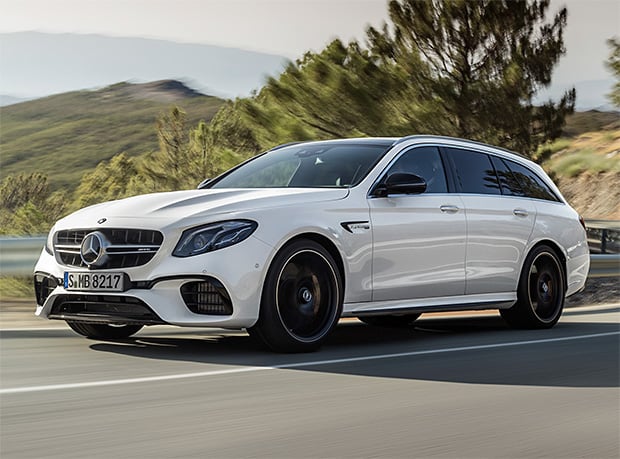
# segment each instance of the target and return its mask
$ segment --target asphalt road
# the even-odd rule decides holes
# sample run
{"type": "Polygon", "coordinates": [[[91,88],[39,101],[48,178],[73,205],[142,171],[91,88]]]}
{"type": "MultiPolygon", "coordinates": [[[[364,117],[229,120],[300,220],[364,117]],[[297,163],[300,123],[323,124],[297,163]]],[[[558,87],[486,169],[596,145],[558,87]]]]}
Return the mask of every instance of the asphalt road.
{"type": "Polygon", "coordinates": [[[152,327],[141,331],[135,338],[121,343],[90,341],[63,329],[1,331],[0,457],[80,458],[235,457],[608,457],[620,457],[620,305],[567,310],[555,329],[539,331],[514,331],[506,328],[499,317],[421,319],[414,330],[379,329],[354,322],[341,324],[321,352],[302,355],[275,355],[262,350],[244,333],[152,327]]]}

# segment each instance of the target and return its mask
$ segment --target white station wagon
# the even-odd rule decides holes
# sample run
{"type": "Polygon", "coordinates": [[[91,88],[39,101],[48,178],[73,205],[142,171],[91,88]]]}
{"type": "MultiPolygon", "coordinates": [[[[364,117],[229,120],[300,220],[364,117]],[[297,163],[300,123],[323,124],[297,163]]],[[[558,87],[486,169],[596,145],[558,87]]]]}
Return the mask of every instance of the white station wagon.
{"type": "Polygon", "coordinates": [[[257,156],[192,190],[144,195],[87,207],[55,223],[34,271],[38,317],[65,320],[78,334],[97,339],[127,338],[146,325],[167,324],[182,326],[245,329],[277,352],[314,351],[324,342],[341,317],[356,317],[369,325],[408,326],[423,312],[498,309],[512,327],[551,328],[561,316],[565,297],[583,289],[589,267],[589,254],[583,221],[539,166],[521,156],[499,148],[464,140],[431,136],[413,136],[402,138],[366,138],[286,144],[257,156]]]}

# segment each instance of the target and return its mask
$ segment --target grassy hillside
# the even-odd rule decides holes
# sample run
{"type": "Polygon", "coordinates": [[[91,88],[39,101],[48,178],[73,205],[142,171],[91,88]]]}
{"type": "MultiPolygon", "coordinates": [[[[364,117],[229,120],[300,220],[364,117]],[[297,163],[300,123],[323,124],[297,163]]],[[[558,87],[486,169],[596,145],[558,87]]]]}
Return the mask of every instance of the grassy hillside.
{"type": "Polygon", "coordinates": [[[168,80],[144,84],[119,83],[96,91],[82,91],[66,93],[26,102],[2,108],[0,127],[0,168],[3,176],[14,173],[38,171],[48,174],[53,189],[65,188],[74,189],[84,172],[91,170],[100,162],[122,152],[134,156],[158,149],[155,122],[159,114],[168,110],[170,106],[177,105],[187,113],[189,126],[194,125],[200,120],[210,121],[224,100],[195,92],[176,81],[168,80]]]}
{"type": "Polygon", "coordinates": [[[576,113],[568,118],[563,137],[546,147],[551,150],[552,156],[542,165],[546,170],[552,173],[559,187],[566,198],[584,217],[592,219],[620,219],[620,147],[620,112],[607,112],[589,111],[576,113]]]}
{"type": "Polygon", "coordinates": [[[614,111],[608,111],[588,110],[590,111],[576,112],[567,118],[563,131],[563,137],[570,138],[576,137],[584,133],[605,130],[616,129],[620,129],[620,112],[614,111]]]}

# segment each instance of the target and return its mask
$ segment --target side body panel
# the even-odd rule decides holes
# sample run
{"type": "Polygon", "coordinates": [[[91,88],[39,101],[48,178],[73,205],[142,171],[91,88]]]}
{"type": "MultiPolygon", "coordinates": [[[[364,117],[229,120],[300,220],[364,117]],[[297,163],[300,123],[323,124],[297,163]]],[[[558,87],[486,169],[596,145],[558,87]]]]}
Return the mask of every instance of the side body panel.
{"type": "Polygon", "coordinates": [[[405,195],[383,198],[374,198],[369,200],[374,242],[373,257],[373,301],[421,298],[438,296],[438,291],[442,291],[442,296],[461,295],[465,293],[465,267],[466,229],[465,216],[459,196],[452,194],[422,194],[418,195],[405,195]],[[441,207],[449,205],[459,210],[453,212],[442,212],[441,207]]]}
{"type": "Polygon", "coordinates": [[[476,294],[515,291],[517,287],[525,250],[528,245],[536,219],[536,206],[533,200],[499,195],[483,195],[463,194],[461,197],[465,206],[467,218],[466,294],[476,294]]]}

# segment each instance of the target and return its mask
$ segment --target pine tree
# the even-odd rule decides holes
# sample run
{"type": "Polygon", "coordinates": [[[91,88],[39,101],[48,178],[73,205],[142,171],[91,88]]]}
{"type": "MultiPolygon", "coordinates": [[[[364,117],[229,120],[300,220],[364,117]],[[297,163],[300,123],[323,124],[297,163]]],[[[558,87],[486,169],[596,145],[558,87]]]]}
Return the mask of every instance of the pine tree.
{"type": "Polygon", "coordinates": [[[208,125],[205,121],[201,120],[196,128],[190,132],[190,151],[196,162],[198,162],[197,172],[202,179],[209,178],[213,178],[213,161],[212,154],[209,147],[209,130],[208,125]]]}
{"type": "Polygon", "coordinates": [[[402,68],[406,74],[406,84],[419,89],[420,98],[418,102],[442,124],[439,128],[446,134],[486,141],[516,149],[524,153],[533,153],[539,144],[559,136],[566,115],[574,111],[575,89],[567,90],[559,102],[550,101],[537,108],[532,102],[538,90],[550,84],[554,66],[565,52],[563,34],[567,19],[567,11],[564,7],[547,22],[549,0],[391,0],[389,4],[390,24],[384,24],[380,30],[370,27],[367,32],[369,45],[376,59],[402,68]]]}
{"type": "Polygon", "coordinates": [[[609,98],[615,106],[620,107],[620,39],[615,37],[608,40],[607,43],[611,48],[611,52],[608,60],[606,63],[607,67],[611,70],[617,81],[615,83],[611,92],[608,96],[609,98]]]}
{"type": "Polygon", "coordinates": [[[141,162],[138,166],[139,172],[149,185],[150,191],[163,191],[178,190],[185,184],[188,174],[193,172],[190,163],[189,138],[186,113],[177,106],[173,106],[168,113],[162,113],[158,119],[156,125],[160,150],[145,155],[141,158],[141,162]]]}
{"type": "Polygon", "coordinates": [[[60,191],[51,194],[49,187],[47,175],[37,172],[27,174],[11,175],[4,178],[0,186],[0,234],[23,234],[37,235],[44,234],[56,220],[66,213],[70,196],[66,196],[60,191]]]}
{"type": "Polygon", "coordinates": [[[124,153],[120,153],[109,160],[100,162],[95,169],[91,172],[84,174],[78,187],[75,193],[77,197],[74,206],[74,210],[90,205],[102,202],[121,198],[137,194],[129,189],[136,177],[138,173],[134,159],[130,158],[124,153]]]}

